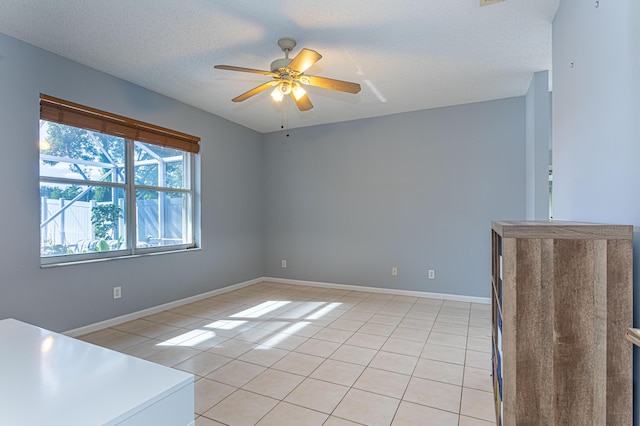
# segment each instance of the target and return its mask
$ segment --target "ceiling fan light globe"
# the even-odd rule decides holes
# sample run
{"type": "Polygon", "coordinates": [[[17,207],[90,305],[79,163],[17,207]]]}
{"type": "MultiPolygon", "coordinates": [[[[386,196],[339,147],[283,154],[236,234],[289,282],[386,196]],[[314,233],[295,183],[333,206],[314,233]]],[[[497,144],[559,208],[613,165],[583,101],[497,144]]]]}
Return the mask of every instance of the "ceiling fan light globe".
{"type": "Polygon", "coordinates": [[[272,97],[274,101],[278,102],[282,102],[284,95],[280,89],[280,86],[277,86],[271,93],[271,97],[272,97]]]}
{"type": "Polygon", "coordinates": [[[287,82],[283,82],[278,86],[280,90],[280,92],[284,95],[288,95],[290,92],[291,94],[291,84],[287,82]]]}
{"type": "Polygon", "coordinates": [[[292,88],[291,90],[296,100],[298,100],[307,94],[306,93],[306,92],[299,84],[295,83],[292,88]]]}

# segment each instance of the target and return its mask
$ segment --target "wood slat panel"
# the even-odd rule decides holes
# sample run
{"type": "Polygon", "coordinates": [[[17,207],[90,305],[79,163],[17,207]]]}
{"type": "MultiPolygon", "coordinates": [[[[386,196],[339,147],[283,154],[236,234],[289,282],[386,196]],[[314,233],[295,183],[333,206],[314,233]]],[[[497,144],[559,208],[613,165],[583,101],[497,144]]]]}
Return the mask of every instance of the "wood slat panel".
{"type": "Polygon", "coordinates": [[[539,354],[543,340],[541,324],[541,239],[517,239],[517,283],[515,287],[515,293],[504,294],[504,300],[515,296],[516,302],[516,350],[508,354],[505,347],[505,377],[512,375],[516,377],[516,402],[517,412],[516,416],[517,424],[521,424],[523,419],[527,419],[534,424],[540,424],[543,370],[539,354]]]}
{"type": "Polygon", "coordinates": [[[594,273],[593,290],[594,298],[592,307],[594,324],[593,364],[594,364],[592,385],[594,392],[594,399],[593,404],[594,408],[593,417],[591,421],[593,425],[605,425],[607,416],[607,405],[606,401],[607,395],[607,325],[608,316],[607,287],[607,240],[594,240],[594,273]]]}
{"type": "Polygon", "coordinates": [[[503,425],[515,425],[517,417],[517,403],[516,399],[517,387],[517,367],[516,363],[517,343],[517,302],[516,298],[517,258],[517,248],[515,239],[507,238],[502,238],[503,268],[503,299],[502,303],[503,321],[502,341],[504,358],[503,359],[503,425]]]}
{"type": "Polygon", "coordinates": [[[607,391],[606,400],[607,416],[606,425],[632,425],[632,406],[633,402],[632,387],[632,346],[625,338],[626,329],[632,326],[633,316],[633,295],[632,272],[633,264],[632,241],[612,240],[607,242],[607,310],[609,314],[607,324],[607,380],[606,385],[607,391]]]}
{"type": "Polygon", "coordinates": [[[594,364],[594,315],[593,311],[594,299],[593,289],[594,273],[594,257],[593,240],[555,240],[553,261],[555,341],[553,367],[553,376],[555,384],[555,396],[554,425],[588,425],[594,415],[594,405],[593,384],[594,368],[601,368],[594,364]]]}
{"type": "Polygon", "coordinates": [[[541,377],[540,417],[538,425],[551,425],[553,421],[553,409],[555,401],[554,394],[554,382],[552,372],[554,340],[554,319],[555,299],[553,289],[553,276],[554,240],[550,239],[542,239],[541,244],[541,297],[540,308],[541,324],[540,322],[542,340],[539,355],[540,359],[541,377]]]}

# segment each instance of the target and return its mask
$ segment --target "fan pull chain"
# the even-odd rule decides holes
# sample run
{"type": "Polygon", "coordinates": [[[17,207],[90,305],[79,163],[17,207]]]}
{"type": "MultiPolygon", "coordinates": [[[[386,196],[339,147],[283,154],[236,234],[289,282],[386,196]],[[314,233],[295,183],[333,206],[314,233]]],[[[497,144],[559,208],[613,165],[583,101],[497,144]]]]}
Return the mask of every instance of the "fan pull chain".
{"type": "Polygon", "coordinates": [[[288,112],[288,108],[285,109],[285,113],[286,131],[286,137],[288,138],[290,136],[289,131],[289,127],[288,112]]]}
{"type": "Polygon", "coordinates": [[[286,130],[286,134],[284,135],[288,138],[290,136],[289,132],[288,117],[288,109],[285,105],[288,101],[285,97],[285,102],[281,103],[282,112],[281,117],[282,115],[281,122],[281,129],[286,130]]]}

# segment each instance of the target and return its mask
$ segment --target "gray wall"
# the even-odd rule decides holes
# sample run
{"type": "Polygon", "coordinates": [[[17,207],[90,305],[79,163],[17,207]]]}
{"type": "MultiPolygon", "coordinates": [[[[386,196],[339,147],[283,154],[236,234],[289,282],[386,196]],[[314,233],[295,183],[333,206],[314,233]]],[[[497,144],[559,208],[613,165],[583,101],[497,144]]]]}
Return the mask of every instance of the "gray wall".
{"type": "Polygon", "coordinates": [[[0,197],[3,201],[0,211],[0,318],[12,317],[56,331],[64,331],[263,276],[261,135],[227,121],[0,34],[0,117],[2,164],[0,168],[0,197]],[[201,137],[201,160],[198,172],[201,176],[201,251],[42,269],[39,260],[38,141],[39,96],[41,92],[46,94],[166,127],[201,137]],[[116,285],[122,286],[123,298],[114,302],[111,288],[116,285]]]}
{"type": "Polygon", "coordinates": [[[549,71],[534,73],[531,84],[525,98],[526,108],[526,220],[549,220],[549,164],[551,129],[551,94],[549,90],[549,71]]]}
{"type": "MultiPolygon", "coordinates": [[[[563,0],[553,24],[553,73],[554,217],[558,219],[630,224],[636,226],[634,238],[634,325],[640,328],[640,233],[637,228],[640,224],[640,169],[637,164],[640,157],[640,3],[636,0],[601,1],[598,8],[591,2],[580,0],[563,0]]],[[[634,348],[634,424],[640,424],[640,355],[639,350],[634,348]]]]}
{"type": "Polygon", "coordinates": [[[640,225],[640,193],[637,188],[640,181],[640,168],[637,164],[640,157],[640,31],[640,3],[636,0],[602,1],[597,9],[592,1],[568,0],[562,2],[554,22],[553,31],[554,92],[553,96],[554,184],[554,209],[556,217],[577,220],[593,220],[640,225]]]}
{"type": "Polygon", "coordinates": [[[525,98],[520,97],[488,102],[415,112],[364,120],[292,130],[289,139],[281,132],[266,135],[264,143],[265,247],[265,275],[273,277],[484,297],[489,297],[490,263],[490,221],[496,219],[525,219],[525,98]],[[436,280],[427,279],[427,269],[436,269],[436,280]],[[390,275],[393,265],[400,269],[397,278],[390,275]],[[287,259],[287,269],[281,269],[281,259],[287,259]]]}

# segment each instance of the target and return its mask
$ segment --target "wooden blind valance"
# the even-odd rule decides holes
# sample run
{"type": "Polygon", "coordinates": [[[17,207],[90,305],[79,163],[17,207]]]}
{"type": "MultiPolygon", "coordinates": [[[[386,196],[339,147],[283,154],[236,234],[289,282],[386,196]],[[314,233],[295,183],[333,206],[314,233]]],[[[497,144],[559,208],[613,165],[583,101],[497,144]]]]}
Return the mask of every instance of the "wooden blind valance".
{"type": "Polygon", "coordinates": [[[41,110],[40,119],[94,131],[101,133],[133,140],[172,148],[198,154],[200,138],[150,124],[95,109],[41,94],[40,99],[41,110]]]}

